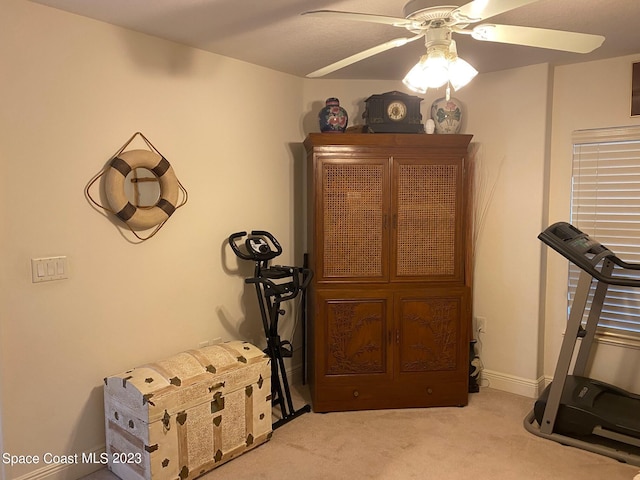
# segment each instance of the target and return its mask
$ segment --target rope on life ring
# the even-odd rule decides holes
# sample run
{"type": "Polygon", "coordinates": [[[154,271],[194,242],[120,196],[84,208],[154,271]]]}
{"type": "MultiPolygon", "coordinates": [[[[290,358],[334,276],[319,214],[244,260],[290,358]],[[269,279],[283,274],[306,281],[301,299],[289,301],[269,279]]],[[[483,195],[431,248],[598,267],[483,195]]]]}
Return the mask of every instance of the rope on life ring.
{"type": "Polygon", "coordinates": [[[94,205],[109,213],[117,216],[139,240],[144,241],[154,236],[176,210],[186,204],[188,199],[187,191],[177,178],[173,169],[166,159],[141,132],[136,132],[111,158],[103,169],[91,179],[85,188],[85,196],[94,205]],[[159,184],[160,190],[160,197],[155,205],[139,207],[130,203],[125,192],[125,184],[128,174],[137,168],[143,168],[152,172],[159,184]],[[91,188],[104,175],[103,184],[107,205],[103,206],[91,196],[91,188]],[[147,145],[150,150],[136,150],[124,151],[127,146],[139,135],[147,145]],[[137,231],[154,227],[152,232],[143,237],[137,231]]]}
{"type": "Polygon", "coordinates": [[[119,154],[110,161],[109,168],[105,174],[105,192],[108,204],[118,218],[134,229],[144,229],[156,226],[166,221],[175,211],[178,199],[179,186],[178,181],[172,167],[165,158],[154,152],[147,150],[131,150],[119,154]],[[158,178],[160,187],[160,198],[155,206],[139,208],[129,202],[125,194],[125,179],[130,172],[137,168],[144,168],[149,170],[158,178]]]}

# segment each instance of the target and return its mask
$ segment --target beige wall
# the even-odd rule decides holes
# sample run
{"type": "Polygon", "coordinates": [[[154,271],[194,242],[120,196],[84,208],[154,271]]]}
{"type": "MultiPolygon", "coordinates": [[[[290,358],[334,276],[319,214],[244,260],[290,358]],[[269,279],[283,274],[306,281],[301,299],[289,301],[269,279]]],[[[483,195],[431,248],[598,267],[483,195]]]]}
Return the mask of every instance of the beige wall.
{"type": "MultiPolygon", "coordinates": [[[[612,59],[559,67],[555,69],[553,96],[553,130],[551,148],[549,210],[549,224],[559,221],[568,221],[570,217],[570,197],[572,152],[571,135],[574,130],[640,125],[640,117],[630,117],[631,93],[631,71],[632,63],[640,61],[640,54],[612,59]]],[[[568,262],[551,251],[548,256],[547,283],[545,373],[546,377],[552,377],[562,338],[566,317],[567,276],[568,262]]],[[[595,358],[592,368],[592,376],[636,392],[640,392],[640,378],[635,367],[640,363],[640,345],[627,348],[602,344],[597,345],[595,358]]]]}
{"type": "MultiPolygon", "coordinates": [[[[104,447],[102,377],[191,348],[215,338],[263,341],[255,297],[242,281],[253,272],[248,261],[240,265],[224,243],[230,232],[264,228],[276,234],[285,250],[280,263],[294,262],[296,147],[304,137],[300,122],[302,79],[161,40],[21,0],[7,0],[0,3],[0,57],[3,65],[0,77],[0,141],[3,268],[0,277],[0,312],[3,450],[14,454],[81,453],[104,447]],[[134,244],[84,199],[84,186],[135,131],[141,131],[170,162],[189,193],[189,202],[171,218],[157,236],[142,244],[134,244]],[[67,255],[71,277],[64,281],[31,284],[30,258],[67,255]]],[[[7,468],[8,478],[16,478],[38,467],[58,479],[43,463],[7,468]]]]}
{"type": "Polygon", "coordinates": [[[546,151],[548,127],[549,68],[546,64],[481,75],[458,94],[467,104],[469,112],[467,127],[478,144],[477,165],[477,192],[476,211],[486,210],[483,222],[477,221],[479,232],[476,241],[476,263],[474,291],[474,315],[486,318],[486,333],[479,336],[485,370],[484,377],[491,386],[530,396],[535,394],[542,371],[540,340],[541,309],[540,304],[540,246],[537,237],[545,219],[545,195],[546,151]]]}
{"type": "MultiPolygon", "coordinates": [[[[0,419],[2,423],[0,450],[17,454],[98,452],[103,446],[102,377],[189,348],[215,338],[263,341],[254,296],[242,283],[252,266],[238,263],[224,243],[230,232],[255,228],[271,229],[285,247],[280,263],[299,263],[304,247],[303,137],[318,128],[317,115],[327,97],[337,96],[350,115],[350,124],[360,124],[365,99],[372,94],[405,89],[400,82],[305,80],[122,29],[21,0],[0,2],[0,55],[4,66],[0,79],[0,214],[3,220],[0,243],[4,255],[0,275],[0,419]],[[84,186],[135,131],[142,131],[171,162],[189,193],[189,200],[153,239],[136,245],[84,199],[84,186]],[[31,284],[30,258],[67,255],[71,277],[64,281],[31,284]]],[[[567,216],[571,130],[639,123],[628,116],[630,62],[638,56],[556,68],[540,65],[478,76],[471,84],[455,94],[467,107],[462,131],[473,134],[483,189],[479,203],[488,210],[477,245],[474,312],[487,318],[487,333],[481,337],[486,380],[494,387],[533,396],[543,375],[552,373],[564,320],[565,266],[550,254],[548,277],[544,273],[544,250],[536,237],[544,225],[567,216]],[[489,204],[488,192],[495,184],[495,192],[489,204]]],[[[7,478],[73,478],[95,467],[85,465],[68,470],[41,465],[5,468],[7,478]]],[[[421,109],[426,120],[431,103],[443,93],[438,91],[425,94],[421,109]]],[[[613,370],[629,372],[626,354],[613,370]]]]}

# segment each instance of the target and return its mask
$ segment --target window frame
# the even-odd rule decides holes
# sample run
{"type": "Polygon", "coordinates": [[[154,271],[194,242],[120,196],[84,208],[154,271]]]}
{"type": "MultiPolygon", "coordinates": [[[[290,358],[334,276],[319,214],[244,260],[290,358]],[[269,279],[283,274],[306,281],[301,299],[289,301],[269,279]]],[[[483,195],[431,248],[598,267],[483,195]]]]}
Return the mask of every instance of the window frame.
{"type": "MultiPolygon", "coordinates": [[[[624,260],[640,264],[640,126],[617,127],[574,131],[572,137],[571,208],[571,223],[578,228],[609,247],[624,260]],[[626,174],[611,173],[616,168],[621,168],[625,161],[615,157],[624,150],[623,145],[632,145],[633,161],[637,159],[637,171],[632,174],[637,176],[637,196],[629,195],[624,199],[624,189],[607,190],[607,198],[602,200],[599,196],[607,187],[625,184],[622,178],[626,174]],[[638,215],[637,227],[628,229],[634,235],[625,237],[628,243],[631,238],[635,245],[626,244],[617,241],[615,226],[608,227],[602,219],[614,214],[609,212],[623,210],[629,207],[630,213],[638,215]],[[609,155],[600,159],[600,151],[606,149],[609,155]],[[602,167],[602,174],[599,170],[601,162],[614,162],[602,167]],[[603,180],[614,179],[613,184],[603,180]],[[601,218],[598,224],[598,214],[601,218]]],[[[626,297],[628,291],[634,300],[630,303],[623,299],[614,299],[603,308],[604,325],[599,325],[596,336],[599,342],[629,346],[640,349],[640,288],[610,287],[611,290],[622,291],[626,297]],[[623,317],[625,308],[635,310],[634,320],[630,323],[635,331],[628,331],[616,326],[616,320],[606,320],[607,311],[615,312],[618,307],[623,317]]],[[[568,313],[572,303],[580,269],[570,263],[568,275],[568,313]]],[[[625,225],[632,223],[627,220],[625,225]]]]}

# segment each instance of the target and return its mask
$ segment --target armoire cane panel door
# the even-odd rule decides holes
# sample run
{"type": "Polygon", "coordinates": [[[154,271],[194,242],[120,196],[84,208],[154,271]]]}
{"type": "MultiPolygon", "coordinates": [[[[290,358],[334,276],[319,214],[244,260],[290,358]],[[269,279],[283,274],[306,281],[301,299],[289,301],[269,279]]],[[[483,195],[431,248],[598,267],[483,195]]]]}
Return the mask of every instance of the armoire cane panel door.
{"type": "Polygon", "coordinates": [[[409,279],[441,281],[460,281],[463,270],[464,257],[461,253],[463,211],[462,168],[458,157],[431,159],[412,159],[394,158],[394,188],[396,193],[393,197],[396,202],[394,217],[395,234],[392,249],[394,261],[393,275],[395,279],[409,279]]]}
{"type": "Polygon", "coordinates": [[[317,187],[320,192],[318,211],[322,213],[317,218],[321,241],[318,247],[322,261],[316,274],[318,281],[333,280],[384,281],[388,280],[388,236],[386,232],[388,219],[389,197],[388,158],[378,158],[360,157],[357,162],[338,160],[329,156],[318,160],[318,179],[320,183],[317,187]]]}
{"type": "Polygon", "coordinates": [[[326,411],[456,405],[466,405],[468,398],[468,359],[470,334],[471,284],[469,244],[470,215],[467,155],[471,135],[311,134],[305,141],[308,163],[308,258],[315,275],[310,286],[307,304],[309,356],[307,369],[314,411],[326,411]]]}

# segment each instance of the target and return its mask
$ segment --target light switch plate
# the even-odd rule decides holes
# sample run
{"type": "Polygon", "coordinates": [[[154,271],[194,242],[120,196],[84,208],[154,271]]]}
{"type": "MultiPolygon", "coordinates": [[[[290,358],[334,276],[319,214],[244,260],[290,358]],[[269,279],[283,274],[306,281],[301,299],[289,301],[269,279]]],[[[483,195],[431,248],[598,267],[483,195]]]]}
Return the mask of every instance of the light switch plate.
{"type": "Polygon", "coordinates": [[[34,258],[31,259],[31,263],[32,283],[38,283],[48,281],[59,280],[68,278],[68,265],[66,256],[56,256],[58,257],[34,258]]]}

